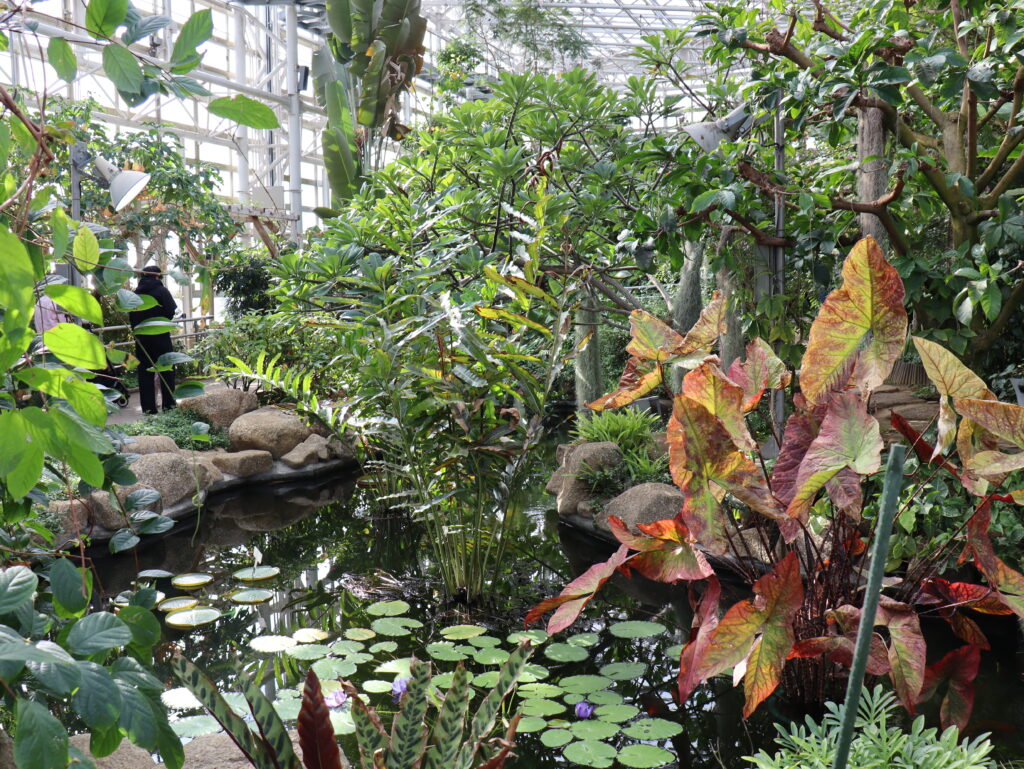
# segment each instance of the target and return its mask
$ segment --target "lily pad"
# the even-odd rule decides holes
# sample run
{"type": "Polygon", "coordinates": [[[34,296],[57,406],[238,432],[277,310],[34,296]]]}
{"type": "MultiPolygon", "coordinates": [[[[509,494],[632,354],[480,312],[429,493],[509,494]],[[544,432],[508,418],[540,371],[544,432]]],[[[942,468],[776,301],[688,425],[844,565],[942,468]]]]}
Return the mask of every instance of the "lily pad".
{"type": "Polygon", "coordinates": [[[383,693],[390,693],[394,685],[390,682],[379,680],[368,680],[363,683],[362,687],[365,692],[378,694],[383,693]]]}
{"type": "Polygon", "coordinates": [[[558,683],[568,692],[585,694],[607,688],[613,683],[610,679],[604,676],[586,674],[570,676],[563,679],[558,683]]]}
{"type": "Polygon", "coordinates": [[[459,661],[466,659],[467,655],[456,649],[453,643],[446,641],[429,643],[425,648],[427,653],[435,660],[452,662],[459,661]]]}
{"type": "Polygon", "coordinates": [[[393,641],[381,641],[370,646],[368,651],[372,654],[385,653],[392,653],[397,650],[398,644],[393,641]]]}
{"type": "Polygon", "coordinates": [[[473,659],[479,664],[484,665],[500,665],[505,663],[509,658],[509,653],[503,649],[493,648],[485,648],[478,651],[473,655],[473,659]]]}
{"type": "Polygon", "coordinates": [[[549,729],[540,735],[540,740],[543,745],[550,748],[562,747],[574,739],[572,734],[566,729],[549,729]]]}
{"type": "Polygon", "coordinates": [[[355,641],[366,641],[376,637],[377,633],[375,631],[365,628],[360,628],[349,628],[344,631],[344,634],[347,639],[355,641]]]}
{"type": "Polygon", "coordinates": [[[618,760],[622,765],[636,769],[651,769],[665,765],[675,760],[675,756],[670,752],[658,746],[646,744],[631,744],[622,748],[618,754],[618,760]]]}
{"type": "Polygon", "coordinates": [[[351,734],[355,732],[355,727],[350,707],[341,711],[335,710],[331,712],[330,719],[335,735],[340,735],[351,734]]]}
{"type": "Polygon", "coordinates": [[[398,678],[404,678],[411,677],[411,668],[412,658],[408,657],[404,658],[389,660],[377,666],[374,671],[375,673],[391,674],[398,678]]]}
{"type": "Polygon", "coordinates": [[[184,590],[193,590],[198,589],[207,585],[213,581],[213,576],[205,573],[184,573],[176,576],[172,578],[171,583],[174,587],[184,590]]]}
{"type": "Polygon", "coordinates": [[[589,702],[595,705],[617,705],[622,703],[623,699],[622,695],[617,692],[606,690],[594,692],[587,695],[589,702]]]}
{"type": "Polygon", "coordinates": [[[274,709],[283,720],[297,720],[301,707],[301,701],[294,698],[289,698],[283,699],[279,698],[273,702],[274,709]]]}
{"type": "Polygon", "coordinates": [[[366,610],[368,614],[378,617],[402,615],[409,610],[410,606],[408,603],[402,600],[393,600],[391,601],[379,601],[368,606],[366,610]]]}
{"type": "Polygon", "coordinates": [[[674,722],[658,718],[645,718],[636,721],[623,729],[625,736],[644,741],[666,739],[672,737],[682,732],[682,726],[674,722]]]}
{"type": "Polygon", "coordinates": [[[563,693],[562,688],[553,684],[543,683],[529,683],[519,687],[517,694],[521,697],[528,699],[557,697],[563,693]]]}
{"type": "Polygon", "coordinates": [[[499,679],[499,675],[498,671],[488,671],[488,672],[477,675],[472,680],[473,685],[481,688],[488,689],[492,688],[497,685],[499,679]]]}
{"type": "Polygon", "coordinates": [[[275,595],[272,591],[264,589],[254,588],[237,591],[229,596],[229,600],[235,603],[247,605],[263,603],[271,599],[275,595]]]}
{"type": "Polygon", "coordinates": [[[173,573],[162,569],[149,569],[138,572],[138,579],[155,579],[170,578],[174,576],[173,573]]]}
{"type": "Polygon", "coordinates": [[[488,648],[500,645],[500,639],[487,635],[481,635],[468,639],[469,644],[478,648],[488,648]]]}
{"type": "Polygon", "coordinates": [[[372,621],[371,626],[372,630],[381,635],[390,636],[400,636],[409,635],[413,629],[417,629],[423,626],[422,622],[417,620],[405,617],[383,617],[372,621]]]}
{"type": "Polygon", "coordinates": [[[540,731],[547,728],[547,722],[543,718],[532,716],[527,716],[520,719],[516,728],[516,733],[528,733],[540,731]]]}
{"type": "Polygon", "coordinates": [[[166,624],[176,629],[191,629],[210,624],[220,618],[222,611],[209,607],[195,607],[193,608],[176,610],[168,613],[165,617],[166,624]]]}
{"type": "Polygon", "coordinates": [[[357,669],[356,664],[350,660],[327,657],[319,660],[312,665],[312,669],[322,681],[327,681],[333,679],[347,678],[355,673],[357,669]]]}
{"type": "Polygon", "coordinates": [[[570,726],[570,730],[576,739],[587,740],[607,740],[619,732],[620,728],[618,724],[597,720],[585,720],[575,722],[570,726]]]}
{"type": "Polygon", "coordinates": [[[666,627],[660,623],[649,621],[627,621],[615,623],[609,627],[609,632],[613,635],[620,638],[637,639],[651,637],[662,633],[666,631],[666,627]]]}
{"type": "Polygon", "coordinates": [[[300,644],[320,642],[328,638],[328,633],[322,629],[314,628],[300,628],[293,633],[292,637],[300,644]]]}
{"type": "Polygon", "coordinates": [[[640,662],[618,662],[605,665],[600,668],[600,674],[616,681],[623,681],[638,678],[646,672],[647,664],[640,662]]]}
{"type": "Polygon", "coordinates": [[[222,730],[219,724],[212,716],[206,715],[198,715],[184,718],[176,721],[172,721],[170,725],[175,734],[180,737],[193,738],[213,734],[222,730]]]}
{"type": "Polygon", "coordinates": [[[530,629],[532,630],[516,631],[509,634],[506,638],[507,643],[518,645],[524,641],[528,641],[535,646],[542,644],[548,640],[549,636],[546,632],[540,629],[530,629]]]}
{"type": "Polygon", "coordinates": [[[348,639],[346,640],[337,640],[330,645],[331,653],[340,656],[346,656],[360,652],[366,647],[362,641],[348,639]]]}
{"type": "Polygon", "coordinates": [[[528,683],[543,680],[549,677],[550,673],[546,667],[535,663],[527,663],[524,667],[522,672],[519,677],[519,682],[528,683]]]}
{"type": "Polygon", "coordinates": [[[285,653],[296,659],[305,660],[309,661],[322,659],[329,654],[329,650],[327,646],[319,643],[310,643],[306,644],[300,644],[285,650],[285,653]]]}
{"type": "Polygon", "coordinates": [[[431,680],[431,684],[441,689],[449,689],[452,685],[455,673],[449,672],[432,676],[431,680]]]}
{"type": "Polygon", "coordinates": [[[589,656],[589,652],[583,647],[566,643],[554,643],[544,647],[544,655],[553,661],[560,662],[576,662],[586,660],[589,656]]]}
{"type": "Polygon", "coordinates": [[[572,706],[594,695],[599,693],[595,692],[586,695],[578,693],[570,693],[565,695],[562,699],[568,705],[572,706]]]}
{"type": "Polygon", "coordinates": [[[616,748],[596,740],[583,740],[574,742],[568,745],[563,752],[563,756],[570,762],[598,769],[605,769],[612,766],[617,754],[616,748]]]}
{"type": "Polygon", "coordinates": [[[685,645],[681,644],[677,644],[667,648],[665,651],[665,655],[671,659],[678,660],[685,645]]]}
{"type": "Polygon", "coordinates": [[[250,640],[249,646],[256,651],[264,653],[275,653],[282,652],[296,646],[298,642],[292,637],[280,635],[265,635],[256,637],[250,640]]]}
{"type": "Polygon", "coordinates": [[[440,635],[447,640],[465,640],[485,634],[487,629],[478,625],[471,625],[463,624],[445,627],[440,631],[440,635]]]}
{"type": "Polygon", "coordinates": [[[198,605],[199,601],[195,598],[190,596],[176,596],[165,599],[157,604],[157,608],[162,611],[167,612],[192,608],[198,605]]]}
{"type": "Polygon", "coordinates": [[[259,582],[271,579],[280,575],[280,568],[272,566],[251,566],[235,571],[232,576],[236,579],[243,582],[259,582]]]}
{"type": "Polygon", "coordinates": [[[564,714],[566,709],[564,705],[548,699],[537,698],[525,700],[521,706],[521,711],[524,715],[531,716],[541,716],[546,717],[564,714]]]}
{"type": "Polygon", "coordinates": [[[621,704],[605,704],[597,707],[594,713],[594,717],[602,721],[617,723],[621,723],[630,720],[639,714],[639,709],[633,705],[621,704]]]}
{"type": "Polygon", "coordinates": [[[566,639],[567,643],[577,646],[586,647],[592,646],[598,642],[599,636],[595,633],[588,632],[576,634],[566,639]]]}
{"type": "Polygon", "coordinates": [[[160,695],[160,699],[167,708],[174,710],[189,710],[203,707],[197,698],[186,687],[177,687],[165,691],[160,695]]]}

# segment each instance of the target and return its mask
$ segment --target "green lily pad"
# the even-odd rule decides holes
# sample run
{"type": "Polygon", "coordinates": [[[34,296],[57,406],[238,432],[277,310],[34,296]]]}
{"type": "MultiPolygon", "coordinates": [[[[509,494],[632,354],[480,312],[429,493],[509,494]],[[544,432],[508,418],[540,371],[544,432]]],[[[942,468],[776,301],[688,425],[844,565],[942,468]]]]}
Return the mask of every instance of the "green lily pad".
{"type": "Polygon", "coordinates": [[[665,765],[674,761],[675,757],[672,753],[658,746],[646,744],[631,744],[622,748],[618,754],[618,760],[622,765],[636,769],[651,769],[665,765]]]}
{"type": "Polygon", "coordinates": [[[524,667],[522,672],[519,677],[519,682],[528,683],[543,680],[549,677],[549,670],[545,667],[535,663],[527,663],[524,667]]]}
{"type": "Polygon", "coordinates": [[[330,646],[331,653],[340,656],[346,656],[360,652],[365,648],[365,644],[358,640],[338,640],[333,642],[330,646]]]}
{"type": "Polygon", "coordinates": [[[373,672],[379,673],[392,674],[397,678],[402,677],[411,677],[411,668],[412,658],[407,658],[393,659],[378,665],[373,672]]]}
{"type": "Polygon", "coordinates": [[[472,680],[473,685],[481,688],[488,689],[492,688],[497,685],[499,679],[499,675],[498,671],[488,671],[488,672],[477,675],[472,680]]]}
{"type": "Polygon", "coordinates": [[[340,735],[351,734],[355,732],[355,726],[352,718],[351,707],[340,711],[334,709],[330,714],[330,719],[335,735],[340,735]]]}
{"type": "Polygon", "coordinates": [[[185,609],[190,609],[198,605],[199,601],[195,598],[190,596],[176,596],[165,599],[157,604],[158,609],[165,612],[170,612],[185,609]]]}
{"type": "Polygon", "coordinates": [[[566,643],[554,643],[544,647],[544,655],[553,661],[558,662],[576,662],[586,660],[589,656],[589,652],[583,647],[566,643]]]}
{"type": "Polygon", "coordinates": [[[596,633],[588,632],[576,634],[566,639],[566,642],[576,646],[587,647],[595,645],[599,641],[599,637],[596,633]]]}
{"type": "Polygon", "coordinates": [[[140,579],[155,579],[170,578],[174,576],[174,573],[161,569],[148,569],[139,572],[137,576],[140,579]]]}
{"type": "Polygon", "coordinates": [[[562,747],[574,739],[572,734],[566,729],[549,729],[540,735],[540,740],[543,745],[550,748],[562,747]]]}
{"type": "Polygon", "coordinates": [[[623,729],[625,735],[634,739],[643,740],[657,740],[670,738],[682,732],[682,726],[674,722],[658,718],[645,718],[636,721],[623,729]]]}
{"type": "Polygon", "coordinates": [[[563,756],[570,762],[598,769],[605,769],[612,766],[617,754],[616,748],[596,740],[583,740],[574,742],[568,745],[563,752],[563,756]]]}
{"type": "Polygon", "coordinates": [[[172,721],[170,725],[175,734],[180,737],[193,738],[213,734],[222,730],[219,724],[212,716],[206,715],[199,715],[183,718],[176,721],[172,721]]]}
{"type": "Polygon", "coordinates": [[[355,673],[357,669],[357,665],[349,660],[330,657],[320,659],[312,665],[312,669],[322,681],[327,681],[333,679],[347,678],[355,673]]]}
{"type": "Polygon", "coordinates": [[[618,724],[597,720],[584,720],[575,722],[570,726],[570,730],[576,739],[585,740],[607,740],[619,732],[620,728],[618,724]]]}
{"type": "Polygon", "coordinates": [[[345,637],[350,640],[357,641],[366,641],[376,637],[377,633],[372,630],[365,628],[349,628],[344,631],[345,637]]]}
{"type": "Polygon", "coordinates": [[[391,601],[379,601],[368,606],[366,610],[368,614],[379,617],[388,616],[398,616],[403,614],[409,610],[410,606],[408,603],[402,600],[393,600],[391,601]]]}
{"type": "Polygon", "coordinates": [[[258,582],[272,579],[280,574],[280,568],[272,566],[251,566],[235,571],[232,576],[236,579],[243,582],[258,582]]]}
{"type": "Polygon", "coordinates": [[[638,678],[646,672],[647,664],[640,662],[618,662],[605,665],[600,668],[600,674],[616,681],[628,680],[638,678]]]}
{"type": "Polygon", "coordinates": [[[434,660],[454,662],[463,660],[467,658],[466,654],[456,649],[453,643],[448,641],[429,643],[425,648],[426,651],[434,660]]]}
{"type": "Polygon", "coordinates": [[[329,654],[329,650],[327,646],[319,643],[309,643],[295,646],[285,650],[285,653],[294,658],[308,661],[321,659],[325,657],[329,654]]]}
{"type": "Polygon", "coordinates": [[[319,642],[327,639],[329,634],[324,630],[317,628],[300,628],[291,635],[297,642],[302,644],[319,642]]]}
{"type": "Polygon", "coordinates": [[[532,716],[527,716],[520,719],[516,728],[516,733],[528,733],[540,731],[547,728],[547,722],[543,718],[532,716]]]}
{"type": "Polygon", "coordinates": [[[250,639],[249,646],[256,651],[264,653],[275,653],[282,652],[297,645],[297,641],[292,637],[280,635],[265,635],[250,639]]]}
{"type": "Polygon", "coordinates": [[[431,683],[435,686],[441,689],[449,689],[453,683],[454,673],[450,672],[432,676],[431,683]]]}
{"type": "Polygon", "coordinates": [[[564,714],[566,709],[564,705],[548,699],[537,698],[525,700],[521,706],[521,711],[524,715],[531,716],[541,716],[546,717],[564,714]]]}
{"type": "Polygon", "coordinates": [[[568,692],[585,694],[607,688],[613,683],[610,679],[604,676],[586,674],[570,676],[563,679],[558,683],[568,692]]]}
{"type": "Polygon", "coordinates": [[[413,629],[417,629],[423,626],[422,622],[411,618],[403,617],[383,617],[373,621],[370,628],[378,634],[392,637],[409,635],[413,629]]]}
{"type": "Polygon", "coordinates": [[[473,655],[473,659],[479,664],[484,665],[500,665],[505,663],[509,658],[509,653],[503,649],[493,648],[485,648],[479,650],[473,655]]]}
{"type": "Polygon", "coordinates": [[[370,646],[368,651],[372,654],[385,653],[392,653],[397,650],[398,644],[393,641],[381,641],[370,646]]]}
{"type": "Polygon", "coordinates": [[[613,635],[620,638],[637,639],[651,637],[662,633],[666,631],[666,627],[660,623],[649,621],[627,621],[615,623],[609,627],[609,632],[613,635]]]}
{"type": "Polygon", "coordinates": [[[544,630],[538,629],[530,629],[532,630],[516,631],[509,634],[506,638],[507,643],[518,645],[524,641],[528,641],[535,646],[541,645],[548,640],[549,636],[544,630]]]}
{"type": "Polygon", "coordinates": [[[594,717],[603,721],[615,723],[621,723],[630,720],[639,714],[639,709],[633,705],[621,704],[605,704],[597,707],[594,713],[594,717]]]}
{"type": "Polygon", "coordinates": [[[667,648],[665,651],[665,655],[671,659],[678,660],[681,654],[685,644],[677,644],[667,648]]]}
{"type": "Polygon", "coordinates": [[[179,629],[191,629],[210,624],[220,618],[222,611],[209,607],[197,607],[169,612],[165,617],[165,623],[171,627],[179,629]]]}
{"type": "Polygon", "coordinates": [[[363,690],[369,693],[390,693],[392,690],[393,684],[389,682],[380,680],[367,680],[362,685],[363,690]]]}
{"type": "Polygon", "coordinates": [[[241,590],[233,593],[228,596],[232,602],[245,605],[258,604],[263,603],[270,600],[274,595],[273,591],[257,588],[252,588],[241,590]]]}
{"type": "Polygon", "coordinates": [[[185,687],[177,687],[164,691],[159,697],[166,708],[173,710],[189,710],[203,707],[200,701],[185,687]]]}
{"type": "Polygon", "coordinates": [[[594,692],[587,695],[589,702],[595,705],[617,705],[622,703],[623,699],[622,695],[617,692],[606,690],[594,692]]]}
{"type": "Polygon", "coordinates": [[[273,701],[273,708],[283,720],[297,720],[299,712],[301,709],[301,701],[294,698],[279,699],[273,701]]]}
{"type": "Polygon", "coordinates": [[[570,693],[565,695],[562,699],[568,705],[572,706],[598,693],[596,692],[585,695],[578,693],[570,693]]]}
{"type": "Polygon", "coordinates": [[[477,636],[484,635],[488,629],[478,625],[469,625],[463,624],[461,625],[455,625],[443,628],[440,632],[440,635],[447,640],[466,640],[477,636]]]}
{"type": "Polygon", "coordinates": [[[557,697],[563,693],[562,688],[553,684],[543,683],[529,683],[519,687],[517,692],[520,697],[529,699],[534,698],[546,698],[557,697]]]}
{"type": "Polygon", "coordinates": [[[346,656],[346,659],[357,665],[373,660],[373,655],[365,652],[356,652],[346,656]]]}
{"type": "Polygon", "coordinates": [[[500,645],[500,639],[487,635],[481,635],[468,639],[469,644],[478,648],[488,648],[500,645]]]}
{"type": "Polygon", "coordinates": [[[172,578],[171,583],[174,587],[184,590],[195,590],[207,585],[213,581],[213,576],[205,573],[184,573],[176,576],[172,578]]]}

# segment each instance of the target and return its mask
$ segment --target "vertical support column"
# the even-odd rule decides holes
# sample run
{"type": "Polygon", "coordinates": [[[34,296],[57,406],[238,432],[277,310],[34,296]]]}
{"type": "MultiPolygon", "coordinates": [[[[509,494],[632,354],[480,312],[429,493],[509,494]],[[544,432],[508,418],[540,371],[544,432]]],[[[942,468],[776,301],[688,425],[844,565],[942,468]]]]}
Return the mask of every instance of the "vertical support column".
{"type": "Polygon", "coordinates": [[[301,102],[298,89],[298,27],[296,5],[286,5],[286,82],[289,99],[288,112],[288,151],[290,211],[296,218],[292,232],[293,242],[300,243],[302,234],[302,203],[301,198],[302,176],[301,171],[302,149],[301,145],[302,137],[301,102]]]}
{"type": "MultiPolygon", "coordinates": [[[[781,176],[785,169],[785,120],[783,108],[781,104],[782,96],[781,91],[778,96],[779,103],[775,106],[774,123],[774,144],[775,156],[774,170],[781,176]]],[[[771,271],[771,293],[775,295],[785,294],[785,250],[783,246],[776,246],[772,248],[771,271]]],[[[770,409],[775,432],[781,447],[781,442],[785,424],[785,399],[783,390],[773,391],[770,409]]],[[[781,238],[785,235],[784,217],[785,213],[785,197],[778,192],[775,196],[774,224],[776,237],[781,238]]]]}
{"type": "MultiPolygon", "coordinates": [[[[243,5],[237,3],[233,8],[234,72],[237,83],[247,84],[245,32],[245,10],[243,5]]],[[[238,179],[237,194],[240,203],[247,204],[250,200],[250,174],[248,154],[249,150],[248,141],[248,127],[239,125],[237,133],[237,171],[238,179]]]]}

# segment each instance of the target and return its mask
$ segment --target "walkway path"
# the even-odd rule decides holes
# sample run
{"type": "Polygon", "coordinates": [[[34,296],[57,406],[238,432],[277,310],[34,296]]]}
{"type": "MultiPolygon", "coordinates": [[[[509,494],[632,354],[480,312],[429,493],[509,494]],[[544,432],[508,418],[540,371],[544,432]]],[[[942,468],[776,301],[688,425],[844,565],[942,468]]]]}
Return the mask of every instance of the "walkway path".
{"type": "MultiPolygon", "coordinates": [[[[130,392],[128,405],[120,409],[119,413],[109,415],[107,421],[107,425],[124,425],[139,421],[145,417],[142,411],[138,391],[134,390],[130,392]]],[[[204,380],[203,383],[207,391],[220,388],[225,386],[221,381],[204,380]]]]}

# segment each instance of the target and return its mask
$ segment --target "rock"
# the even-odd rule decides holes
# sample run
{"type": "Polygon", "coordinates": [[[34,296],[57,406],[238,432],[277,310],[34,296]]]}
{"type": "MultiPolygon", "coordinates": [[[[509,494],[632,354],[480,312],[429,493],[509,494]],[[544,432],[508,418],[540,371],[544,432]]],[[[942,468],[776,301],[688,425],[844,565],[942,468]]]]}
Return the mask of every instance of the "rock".
{"type": "Polygon", "coordinates": [[[295,415],[272,407],[261,409],[241,415],[231,425],[228,432],[229,441],[233,451],[252,449],[269,451],[275,459],[280,458],[308,438],[313,432],[295,415]]]}
{"type": "Polygon", "coordinates": [[[579,503],[576,510],[576,515],[585,518],[592,519],[599,514],[599,508],[594,500],[585,500],[579,503]]]}
{"type": "Polygon", "coordinates": [[[57,520],[57,530],[55,544],[59,544],[69,539],[74,539],[85,529],[92,520],[91,509],[88,498],[84,499],[64,500],[52,500],[48,507],[49,511],[57,520]]]}
{"type": "Polygon", "coordinates": [[[129,436],[124,446],[123,451],[127,453],[132,453],[142,455],[146,455],[154,453],[163,453],[174,452],[179,449],[171,437],[160,435],[140,435],[138,436],[129,436]]]}
{"type": "Polygon", "coordinates": [[[261,450],[250,449],[234,452],[227,452],[215,454],[211,454],[209,458],[212,464],[225,473],[239,477],[246,477],[271,470],[274,459],[270,452],[261,450]]]}
{"type": "Polygon", "coordinates": [[[326,438],[314,433],[281,457],[282,462],[295,470],[331,458],[333,453],[329,447],[329,443],[326,438]]]}
{"type": "Polygon", "coordinates": [[[577,444],[566,443],[568,444],[559,444],[556,448],[556,460],[559,466],[552,475],[545,487],[545,492],[552,495],[557,495],[561,489],[563,479],[565,475],[564,466],[568,458],[577,446],[577,444]]]}
{"type": "Polygon", "coordinates": [[[622,464],[623,459],[618,446],[613,442],[582,443],[568,454],[562,467],[563,475],[556,501],[557,510],[560,515],[569,515],[575,513],[580,503],[593,495],[584,478],[588,471],[598,471],[613,468],[622,464]]]}
{"type": "Polygon", "coordinates": [[[186,454],[190,460],[202,466],[201,473],[205,474],[206,481],[205,489],[224,480],[224,474],[213,461],[211,457],[207,456],[200,452],[192,454],[186,454]]]}
{"type": "Polygon", "coordinates": [[[337,438],[331,438],[328,442],[328,447],[333,458],[353,462],[357,461],[355,452],[351,446],[337,438]]]}
{"type": "Polygon", "coordinates": [[[208,390],[199,396],[183,399],[178,402],[179,408],[195,411],[213,427],[228,428],[237,418],[243,414],[255,411],[259,406],[256,393],[227,387],[208,390]]]}
{"type": "MultiPolygon", "coordinates": [[[[90,519],[91,523],[111,531],[115,531],[127,525],[126,517],[112,499],[109,492],[98,490],[91,493],[87,498],[90,509],[90,519]]],[[[159,502],[156,507],[159,508],[159,502]]]]}
{"type": "Polygon", "coordinates": [[[615,516],[623,520],[631,530],[635,530],[638,524],[646,524],[673,518],[681,511],[684,499],[682,492],[674,486],[661,483],[643,483],[628,489],[605,505],[603,511],[595,516],[595,524],[606,531],[610,531],[607,521],[607,516],[615,516]]]}
{"type": "MultiPolygon", "coordinates": [[[[251,769],[251,765],[228,735],[220,733],[198,737],[184,746],[184,760],[183,769],[251,769]]],[[[289,734],[293,744],[296,757],[301,755],[296,731],[292,730],[289,734]]],[[[341,766],[346,769],[350,766],[342,754],[341,766]]],[[[145,769],[154,766],[151,762],[145,769]]],[[[163,769],[158,765],[155,769],[163,769]]],[[[98,764],[96,769],[101,769],[98,764]]],[[[138,769],[144,769],[141,765],[138,769]]]]}
{"type": "Polygon", "coordinates": [[[156,453],[142,456],[132,464],[131,468],[138,478],[138,483],[125,487],[118,487],[117,496],[122,502],[132,492],[141,488],[149,488],[160,492],[161,498],[158,504],[160,510],[168,508],[210,487],[214,481],[212,466],[201,462],[193,463],[187,453],[156,453]]]}
{"type": "MultiPolygon", "coordinates": [[[[133,744],[127,739],[123,739],[117,749],[109,755],[102,758],[91,758],[96,769],[158,769],[149,752],[133,744]]],[[[86,756],[91,756],[89,734],[78,734],[70,737],[69,742],[86,756]]]]}
{"type": "Polygon", "coordinates": [[[557,444],[555,458],[557,463],[559,466],[563,465],[567,456],[576,446],[576,444],[569,443],[557,444]]]}

